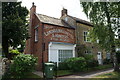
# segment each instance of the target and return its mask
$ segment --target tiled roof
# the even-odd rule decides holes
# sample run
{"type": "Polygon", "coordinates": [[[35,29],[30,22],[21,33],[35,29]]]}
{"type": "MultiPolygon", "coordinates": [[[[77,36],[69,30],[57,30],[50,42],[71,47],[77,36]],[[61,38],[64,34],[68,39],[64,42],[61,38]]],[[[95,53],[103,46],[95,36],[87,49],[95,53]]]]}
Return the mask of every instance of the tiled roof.
{"type": "Polygon", "coordinates": [[[75,20],[76,20],[76,22],[82,23],[87,25],[94,26],[89,22],[75,17],[69,16],[72,18],[75,20]]]}
{"type": "Polygon", "coordinates": [[[44,23],[55,25],[56,25],[69,28],[75,28],[73,27],[72,27],[60,19],[48,16],[41,14],[36,14],[36,15],[41,22],[44,23]]]}

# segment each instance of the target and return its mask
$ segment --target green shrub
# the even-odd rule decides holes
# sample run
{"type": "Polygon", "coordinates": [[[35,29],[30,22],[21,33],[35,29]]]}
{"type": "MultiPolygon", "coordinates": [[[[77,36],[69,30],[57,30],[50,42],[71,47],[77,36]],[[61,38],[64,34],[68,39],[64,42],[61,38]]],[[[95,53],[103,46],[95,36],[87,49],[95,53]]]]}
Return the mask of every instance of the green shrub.
{"type": "Polygon", "coordinates": [[[94,58],[92,54],[85,54],[84,57],[86,60],[93,60],[94,58]]]}
{"type": "Polygon", "coordinates": [[[87,66],[85,67],[89,68],[92,68],[98,66],[98,61],[94,59],[93,55],[89,54],[85,54],[87,55],[84,55],[85,61],[86,59],[87,66]]]}
{"type": "Polygon", "coordinates": [[[90,68],[97,67],[98,65],[98,61],[93,59],[89,60],[86,60],[87,66],[85,67],[90,68]]]}
{"type": "Polygon", "coordinates": [[[27,74],[28,73],[32,72],[34,70],[37,59],[38,58],[36,58],[31,55],[30,55],[21,54],[17,55],[14,59],[13,65],[12,63],[9,70],[9,72],[7,72],[7,76],[6,74],[7,77],[5,78],[24,78],[27,74]]]}
{"type": "Polygon", "coordinates": [[[106,59],[103,60],[103,64],[110,64],[111,62],[111,60],[106,58],[106,59]]]}
{"type": "Polygon", "coordinates": [[[9,59],[12,59],[19,54],[21,53],[17,50],[12,49],[12,50],[9,51],[9,59]]]}
{"type": "Polygon", "coordinates": [[[13,49],[9,51],[9,53],[14,54],[19,54],[21,53],[17,50],[13,50],[13,49]]]}
{"type": "Polygon", "coordinates": [[[60,70],[68,70],[69,68],[66,62],[60,62],[58,68],[60,70]]]}
{"type": "Polygon", "coordinates": [[[75,71],[81,71],[85,68],[86,64],[85,59],[84,57],[79,57],[75,58],[70,58],[64,61],[66,62],[69,69],[75,71]]]}

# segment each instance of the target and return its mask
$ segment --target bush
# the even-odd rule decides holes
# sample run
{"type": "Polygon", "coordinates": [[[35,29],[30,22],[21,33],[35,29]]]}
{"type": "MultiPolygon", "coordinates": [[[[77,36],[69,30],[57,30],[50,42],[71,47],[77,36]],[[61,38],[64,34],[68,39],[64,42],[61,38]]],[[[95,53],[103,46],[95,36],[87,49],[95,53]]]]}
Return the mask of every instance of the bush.
{"type": "Polygon", "coordinates": [[[17,50],[10,50],[9,53],[14,54],[19,54],[21,53],[17,50]]]}
{"type": "Polygon", "coordinates": [[[97,67],[98,65],[98,61],[93,59],[89,60],[86,60],[87,66],[85,67],[90,68],[97,67]]]}
{"type": "Polygon", "coordinates": [[[59,64],[58,69],[61,70],[68,70],[69,68],[66,62],[62,62],[60,63],[59,64]]]}
{"type": "Polygon", "coordinates": [[[81,71],[85,68],[86,64],[85,59],[84,57],[79,57],[75,58],[70,58],[66,60],[65,61],[68,67],[68,69],[75,71],[81,71]]]}
{"type": "Polygon", "coordinates": [[[27,74],[28,73],[33,71],[35,67],[35,64],[37,60],[37,58],[36,58],[31,55],[30,55],[21,54],[17,55],[14,59],[13,65],[12,63],[9,70],[9,72],[7,72],[6,78],[24,78],[27,74]]]}
{"type": "Polygon", "coordinates": [[[86,60],[93,60],[94,58],[92,54],[85,54],[84,57],[86,60]]]}
{"type": "Polygon", "coordinates": [[[87,54],[83,57],[86,59],[87,66],[85,67],[90,68],[92,68],[98,66],[98,61],[94,59],[93,55],[89,54],[87,54]]]}
{"type": "Polygon", "coordinates": [[[111,60],[106,58],[106,59],[103,60],[103,64],[110,64],[111,62],[111,60]]]}
{"type": "Polygon", "coordinates": [[[17,50],[13,50],[13,49],[9,51],[9,59],[12,59],[19,54],[21,53],[17,50]]]}

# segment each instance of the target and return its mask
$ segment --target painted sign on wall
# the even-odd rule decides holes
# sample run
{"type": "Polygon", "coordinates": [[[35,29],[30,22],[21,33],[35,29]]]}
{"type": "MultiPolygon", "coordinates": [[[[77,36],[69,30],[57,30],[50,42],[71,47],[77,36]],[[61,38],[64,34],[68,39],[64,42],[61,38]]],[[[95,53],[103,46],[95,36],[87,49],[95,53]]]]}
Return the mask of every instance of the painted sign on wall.
{"type": "Polygon", "coordinates": [[[58,41],[63,42],[67,42],[74,43],[74,31],[75,30],[66,28],[53,26],[47,25],[45,25],[44,28],[44,38],[48,39],[46,40],[58,41]]]}

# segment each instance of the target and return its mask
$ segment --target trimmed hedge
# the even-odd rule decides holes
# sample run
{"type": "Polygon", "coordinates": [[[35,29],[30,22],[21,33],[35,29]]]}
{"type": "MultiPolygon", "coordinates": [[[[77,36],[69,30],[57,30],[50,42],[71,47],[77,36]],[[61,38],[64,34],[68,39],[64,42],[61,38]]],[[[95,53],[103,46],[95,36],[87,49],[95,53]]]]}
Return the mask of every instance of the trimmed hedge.
{"type": "Polygon", "coordinates": [[[87,68],[91,68],[99,66],[98,65],[98,61],[93,59],[91,60],[86,60],[87,66],[87,68]]]}
{"type": "Polygon", "coordinates": [[[58,69],[61,70],[69,70],[69,68],[66,62],[60,62],[59,65],[58,69]]]}
{"type": "Polygon", "coordinates": [[[68,69],[72,70],[73,71],[81,71],[85,68],[86,64],[85,58],[83,57],[78,57],[76,58],[70,58],[66,60],[65,61],[67,65],[68,69]]]}
{"type": "Polygon", "coordinates": [[[89,54],[87,54],[83,57],[86,59],[87,66],[85,67],[90,68],[97,67],[98,65],[98,61],[94,59],[93,55],[89,54]]]}
{"type": "Polygon", "coordinates": [[[70,58],[66,60],[63,62],[59,63],[58,69],[61,70],[66,70],[79,71],[87,70],[89,68],[97,67],[98,65],[98,61],[93,59],[93,56],[91,55],[87,55],[83,57],[80,57],[70,58]]]}

